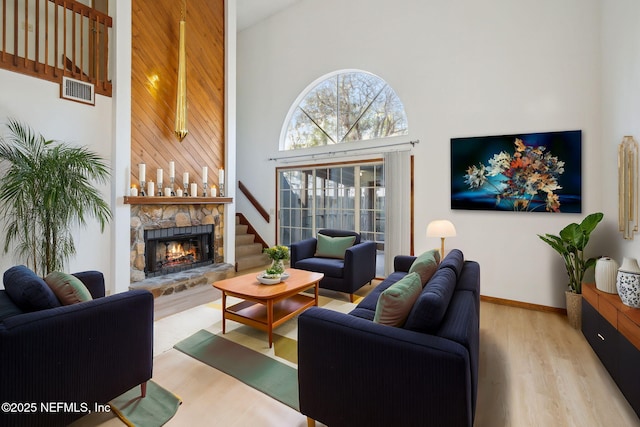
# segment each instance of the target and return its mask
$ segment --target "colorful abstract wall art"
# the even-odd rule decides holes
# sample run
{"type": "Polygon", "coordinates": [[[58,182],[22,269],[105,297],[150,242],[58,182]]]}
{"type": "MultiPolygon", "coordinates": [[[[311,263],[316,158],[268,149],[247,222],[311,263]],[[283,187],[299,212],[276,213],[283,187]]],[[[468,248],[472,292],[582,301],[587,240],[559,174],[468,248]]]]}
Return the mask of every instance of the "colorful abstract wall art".
{"type": "Polygon", "coordinates": [[[581,213],[581,130],[568,131],[460,138],[451,138],[451,209],[533,212],[581,213]]]}

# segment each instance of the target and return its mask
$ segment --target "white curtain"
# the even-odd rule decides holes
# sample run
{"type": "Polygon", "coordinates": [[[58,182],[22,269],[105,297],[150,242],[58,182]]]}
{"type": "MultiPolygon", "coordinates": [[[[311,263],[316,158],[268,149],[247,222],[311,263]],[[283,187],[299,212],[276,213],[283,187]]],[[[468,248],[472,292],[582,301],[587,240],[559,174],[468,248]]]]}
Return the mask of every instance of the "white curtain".
{"type": "Polygon", "coordinates": [[[410,223],[411,218],[410,211],[410,193],[411,189],[410,152],[406,151],[386,152],[384,156],[385,192],[385,234],[384,251],[385,277],[393,272],[393,260],[396,255],[409,255],[411,234],[410,223]]]}

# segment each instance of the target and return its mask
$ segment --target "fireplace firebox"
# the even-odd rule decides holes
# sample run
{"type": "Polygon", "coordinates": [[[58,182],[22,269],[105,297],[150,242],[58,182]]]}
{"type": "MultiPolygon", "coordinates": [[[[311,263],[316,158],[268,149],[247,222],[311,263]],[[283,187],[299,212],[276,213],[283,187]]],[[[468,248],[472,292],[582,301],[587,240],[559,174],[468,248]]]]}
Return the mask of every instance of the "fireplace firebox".
{"type": "Polygon", "coordinates": [[[198,226],[179,227],[144,230],[146,264],[145,269],[145,276],[149,278],[182,271],[193,268],[213,264],[214,255],[214,225],[202,225],[198,226]]]}

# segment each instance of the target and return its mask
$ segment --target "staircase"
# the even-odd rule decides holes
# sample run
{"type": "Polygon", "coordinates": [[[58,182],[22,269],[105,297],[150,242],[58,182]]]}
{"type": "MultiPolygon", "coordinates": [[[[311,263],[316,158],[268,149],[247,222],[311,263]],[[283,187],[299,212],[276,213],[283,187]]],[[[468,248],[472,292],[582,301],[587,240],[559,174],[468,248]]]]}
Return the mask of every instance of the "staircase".
{"type": "Polygon", "coordinates": [[[236,264],[236,272],[257,268],[262,266],[266,267],[270,262],[269,258],[262,251],[265,246],[260,242],[258,237],[250,231],[250,226],[246,224],[241,224],[240,216],[236,214],[236,238],[235,242],[236,264]]]}

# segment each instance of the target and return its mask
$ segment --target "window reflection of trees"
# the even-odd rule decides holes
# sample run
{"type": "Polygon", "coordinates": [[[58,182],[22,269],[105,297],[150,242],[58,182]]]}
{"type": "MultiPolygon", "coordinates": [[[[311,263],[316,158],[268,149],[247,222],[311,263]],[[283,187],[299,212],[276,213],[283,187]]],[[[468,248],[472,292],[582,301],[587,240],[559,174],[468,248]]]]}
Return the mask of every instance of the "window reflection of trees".
{"type": "Polygon", "coordinates": [[[287,150],[374,139],[408,134],[407,120],[403,105],[391,87],[378,77],[367,72],[345,72],[327,78],[308,91],[291,115],[282,148],[287,150]]]}

